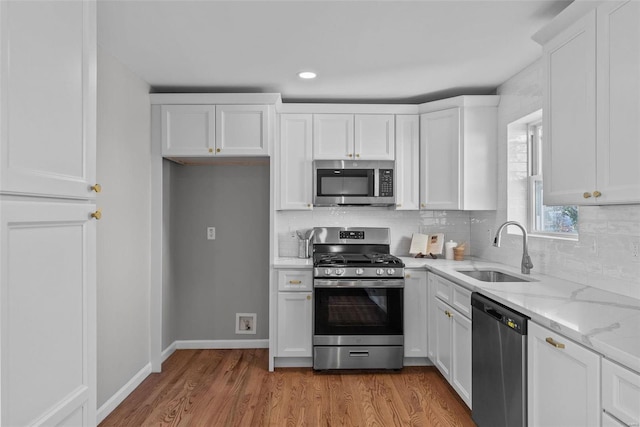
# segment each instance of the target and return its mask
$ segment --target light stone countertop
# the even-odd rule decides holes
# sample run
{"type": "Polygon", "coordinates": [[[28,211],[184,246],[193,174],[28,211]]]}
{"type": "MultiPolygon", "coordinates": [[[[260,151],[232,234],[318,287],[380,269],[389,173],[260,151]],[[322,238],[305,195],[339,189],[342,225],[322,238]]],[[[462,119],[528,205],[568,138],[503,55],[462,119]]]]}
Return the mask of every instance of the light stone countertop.
{"type": "MultiPolygon", "coordinates": [[[[437,259],[401,257],[407,268],[414,269],[426,269],[442,276],[472,291],[476,291],[529,317],[535,322],[552,330],[585,346],[609,359],[640,373],[640,300],[613,293],[596,288],[536,273],[533,269],[530,275],[522,275],[518,269],[502,264],[471,259],[460,261],[437,259]],[[457,269],[494,269],[535,281],[499,283],[483,282],[462,274],[457,269]]],[[[312,259],[284,258],[277,258],[274,263],[273,268],[312,268],[312,259]]]]}

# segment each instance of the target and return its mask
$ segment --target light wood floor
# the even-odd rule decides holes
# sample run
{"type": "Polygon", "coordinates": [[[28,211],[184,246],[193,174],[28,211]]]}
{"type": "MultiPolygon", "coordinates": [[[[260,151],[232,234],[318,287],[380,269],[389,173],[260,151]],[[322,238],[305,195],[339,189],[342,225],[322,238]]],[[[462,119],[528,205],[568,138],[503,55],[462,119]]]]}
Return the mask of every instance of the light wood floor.
{"type": "Polygon", "coordinates": [[[279,369],[272,373],[268,373],[268,349],[250,349],[246,350],[178,350],[163,365],[163,373],[152,374],[115,410],[99,426],[343,426],[475,426],[468,409],[434,367],[406,367],[398,372],[365,372],[315,373],[311,368],[279,369]]]}

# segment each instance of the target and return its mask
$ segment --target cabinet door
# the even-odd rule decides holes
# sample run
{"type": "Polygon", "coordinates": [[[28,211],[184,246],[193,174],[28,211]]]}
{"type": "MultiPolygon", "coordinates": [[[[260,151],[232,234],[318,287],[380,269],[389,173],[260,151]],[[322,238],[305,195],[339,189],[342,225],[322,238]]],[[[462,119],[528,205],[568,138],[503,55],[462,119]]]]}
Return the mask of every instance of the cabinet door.
{"type": "Polygon", "coordinates": [[[396,115],[396,138],[395,143],[396,157],[396,210],[419,210],[419,116],[415,115],[396,115]]]}
{"type": "Polygon", "coordinates": [[[640,203],[640,142],[640,2],[634,1],[625,2],[606,2],[597,8],[597,118],[597,182],[595,188],[602,194],[597,203],[640,203]]]}
{"type": "Polygon", "coordinates": [[[313,117],[314,122],[313,133],[313,147],[314,159],[331,160],[345,160],[354,158],[354,116],[351,114],[315,114],[313,117]]]}
{"type": "Polygon", "coordinates": [[[437,301],[436,294],[436,286],[437,288],[436,276],[432,273],[428,273],[428,306],[427,339],[428,344],[427,349],[429,359],[434,363],[436,358],[437,340],[437,325],[436,320],[437,310],[436,305],[437,301]]]}
{"type": "Polygon", "coordinates": [[[395,124],[394,115],[371,115],[355,115],[355,127],[354,144],[355,158],[367,160],[394,160],[395,156],[395,124]]]}
{"type": "Polygon", "coordinates": [[[404,357],[427,357],[427,332],[426,328],[427,322],[427,275],[426,271],[408,270],[405,277],[404,300],[404,357]]]}
{"type": "Polygon", "coordinates": [[[442,374],[449,381],[451,377],[452,355],[452,344],[451,340],[452,336],[451,330],[452,326],[451,319],[451,308],[438,299],[436,301],[436,311],[435,320],[436,326],[435,331],[436,335],[435,339],[436,343],[435,356],[435,364],[442,374]]]}
{"type": "Polygon", "coordinates": [[[269,152],[269,107],[265,105],[219,105],[215,107],[216,113],[216,154],[224,156],[267,156],[269,152]]]}
{"type": "Polygon", "coordinates": [[[213,156],[215,146],[215,107],[211,105],[161,105],[162,137],[162,156],[213,156]]]}
{"type": "Polygon", "coordinates": [[[312,357],[312,292],[278,292],[277,323],[277,346],[278,350],[277,355],[280,357],[312,357]]]}
{"type": "Polygon", "coordinates": [[[0,192],[86,199],[96,197],[89,187],[95,184],[96,128],[96,25],[95,2],[19,2],[0,2],[0,147],[0,192]]]}
{"type": "Polygon", "coordinates": [[[593,198],[585,199],[584,192],[591,193],[596,189],[595,175],[596,165],[596,68],[595,10],[586,15],[544,46],[543,52],[545,72],[547,78],[545,102],[543,113],[543,125],[544,129],[543,148],[544,203],[548,205],[566,205],[592,203],[593,198]]]}
{"type": "Polygon", "coordinates": [[[0,423],[7,426],[40,425],[57,425],[71,418],[79,425],[96,425],[96,222],[89,217],[95,206],[88,204],[37,202],[1,202],[2,219],[0,230],[0,261],[3,268],[0,283],[0,311],[2,318],[0,334],[1,384],[2,392],[0,402],[2,409],[0,423]]]}
{"type": "Polygon", "coordinates": [[[533,426],[596,426],[600,424],[601,415],[600,392],[600,357],[587,349],[532,322],[529,322],[528,334],[528,425],[533,426]]]}
{"type": "Polygon", "coordinates": [[[278,176],[278,210],[312,210],[312,176],[313,172],[312,165],[312,114],[281,114],[280,119],[278,153],[277,158],[279,165],[277,170],[278,176]]]}
{"type": "Polygon", "coordinates": [[[461,133],[460,111],[459,107],[421,115],[420,124],[420,159],[421,163],[420,178],[420,208],[428,210],[460,209],[460,175],[461,159],[460,155],[461,133]]]}
{"type": "Polygon", "coordinates": [[[472,386],[472,354],[471,341],[472,325],[471,320],[455,310],[451,310],[452,318],[452,351],[451,384],[456,391],[466,404],[471,408],[472,406],[472,398],[471,394],[472,386]]]}
{"type": "Polygon", "coordinates": [[[608,360],[603,359],[602,364],[602,404],[605,411],[620,420],[630,425],[640,425],[640,375],[624,368],[608,360]]]}

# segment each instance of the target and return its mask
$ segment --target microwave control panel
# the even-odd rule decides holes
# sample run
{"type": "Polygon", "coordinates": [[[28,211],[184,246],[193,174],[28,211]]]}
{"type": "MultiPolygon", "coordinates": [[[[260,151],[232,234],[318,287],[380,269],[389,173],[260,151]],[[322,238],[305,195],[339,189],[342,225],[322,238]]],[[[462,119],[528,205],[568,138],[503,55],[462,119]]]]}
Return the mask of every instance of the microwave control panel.
{"type": "Polygon", "coordinates": [[[393,169],[379,169],[379,197],[393,197],[393,183],[394,177],[393,179],[394,172],[393,174],[393,169]]]}

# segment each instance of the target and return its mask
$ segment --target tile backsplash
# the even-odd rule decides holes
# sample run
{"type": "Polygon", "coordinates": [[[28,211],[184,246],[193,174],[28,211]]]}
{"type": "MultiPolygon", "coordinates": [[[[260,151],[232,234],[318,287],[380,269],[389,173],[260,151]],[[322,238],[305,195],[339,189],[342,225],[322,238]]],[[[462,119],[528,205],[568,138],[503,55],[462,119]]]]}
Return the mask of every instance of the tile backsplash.
{"type": "Polygon", "coordinates": [[[317,208],[312,211],[280,211],[276,213],[276,228],[278,239],[278,248],[276,253],[280,256],[297,256],[297,238],[294,234],[296,230],[317,227],[389,227],[391,231],[391,253],[400,256],[408,255],[411,239],[413,233],[444,233],[446,241],[453,240],[459,243],[470,241],[469,212],[455,211],[397,211],[383,208],[333,207],[331,208],[317,208]]]}

